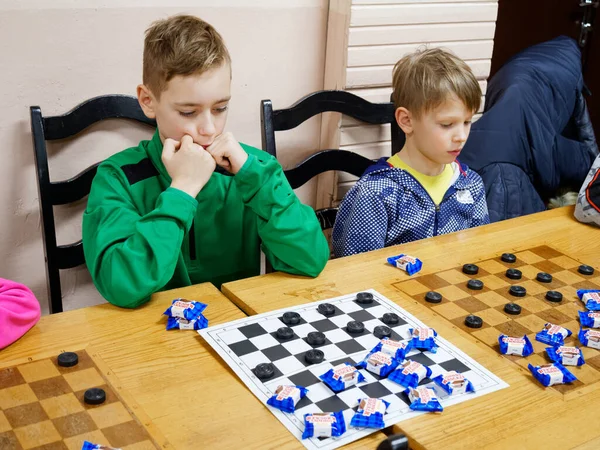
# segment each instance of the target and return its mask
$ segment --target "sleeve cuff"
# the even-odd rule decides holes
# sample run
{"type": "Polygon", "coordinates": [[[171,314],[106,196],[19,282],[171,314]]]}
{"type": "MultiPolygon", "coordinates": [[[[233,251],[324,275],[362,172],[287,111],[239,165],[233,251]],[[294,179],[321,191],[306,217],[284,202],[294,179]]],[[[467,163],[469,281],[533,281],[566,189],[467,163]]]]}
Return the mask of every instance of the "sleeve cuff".
{"type": "Polygon", "coordinates": [[[196,212],[198,204],[197,200],[186,193],[178,189],[170,187],[159,196],[159,200],[157,207],[166,214],[176,218],[186,225],[186,229],[190,226],[196,212]]]}
{"type": "Polygon", "coordinates": [[[252,154],[248,154],[248,158],[242,167],[235,176],[234,179],[239,183],[248,183],[252,181],[252,179],[258,175],[259,163],[256,157],[252,154]]]}

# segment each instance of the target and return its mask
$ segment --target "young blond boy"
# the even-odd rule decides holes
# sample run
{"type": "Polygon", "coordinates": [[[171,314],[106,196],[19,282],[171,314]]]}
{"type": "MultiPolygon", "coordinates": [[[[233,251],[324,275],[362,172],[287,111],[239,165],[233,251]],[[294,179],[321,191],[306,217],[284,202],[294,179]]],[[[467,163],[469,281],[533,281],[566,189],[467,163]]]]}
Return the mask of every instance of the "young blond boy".
{"type": "Polygon", "coordinates": [[[265,152],[238,142],[231,132],[224,132],[231,95],[231,58],[221,36],[212,26],[198,18],[190,16],[177,16],[156,22],[147,30],[144,44],[143,83],[137,87],[138,100],[145,114],[156,120],[158,127],[152,139],[114,155],[100,165],[94,180],[83,220],[83,242],[86,261],[96,287],[108,301],[122,307],[135,307],[147,301],[154,292],[209,281],[218,286],[225,282],[258,274],[260,266],[259,241],[274,269],[302,275],[318,276],[329,257],[328,246],[312,208],[301,204],[288,183],[278,162],[265,152]]]}
{"type": "Polygon", "coordinates": [[[390,246],[490,223],[483,184],[479,175],[458,162],[457,158],[469,135],[472,117],[480,106],[481,92],[478,82],[465,62],[448,52],[436,48],[418,51],[402,58],[395,66],[393,74],[393,95],[396,121],[407,137],[405,144],[399,153],[390,158],[383,158],[369,168],[352,189],[347,193],[340,206],[332,236],[334,254],[339,257],[390,246]]]}

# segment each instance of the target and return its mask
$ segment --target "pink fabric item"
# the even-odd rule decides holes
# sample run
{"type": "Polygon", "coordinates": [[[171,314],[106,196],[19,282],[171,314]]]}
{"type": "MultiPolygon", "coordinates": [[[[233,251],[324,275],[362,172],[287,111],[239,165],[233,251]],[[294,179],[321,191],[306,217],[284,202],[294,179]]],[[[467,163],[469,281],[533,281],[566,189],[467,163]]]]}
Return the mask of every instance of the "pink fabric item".
{"type": "Polygon", "coordinates": [[[0,349],[1,349],[11,344],[21,337],[38,322],[41,313],[40,306],[38,301],[30,289],[23,285],[6,279],[0,278],[0,349]]]}

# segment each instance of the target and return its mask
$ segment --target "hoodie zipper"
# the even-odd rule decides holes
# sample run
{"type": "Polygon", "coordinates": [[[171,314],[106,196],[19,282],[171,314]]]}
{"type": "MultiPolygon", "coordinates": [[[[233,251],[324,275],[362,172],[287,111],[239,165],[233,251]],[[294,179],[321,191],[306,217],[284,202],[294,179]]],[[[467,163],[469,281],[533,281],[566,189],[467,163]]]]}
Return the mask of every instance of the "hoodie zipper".
{"type": "MultiPolygon", "coordinates": [[[[416,178],[411,174],[408,171],[402,170],[417,183],[425,193],[435,207],[434,220],[434,225],[433,236],[438,236],[438,228],[439,216],[441,209],[441,204],[445,201],[458,190],[452,185],[450,185],[439,205],[436,205],[431,196],[416,178]]],[[[461,174],[465,174],[462,171],[461,169],[461,174]]]]}
{"type": "Polygon", "coordinates": [[[190,260],[196,260],[196,249],[195,228],[195,219],[192,223],[188,233],[189,249],[189,254],[190,260]]]}
{"type": "Polygon", "coordinates": [[[434,232],[434,236],[438,236],[438,228],[439,216],[441,209],[441,205],[451,197],[457,190],[454,186],[450,186],[444,195],[444,196],[439,205],[435,205],[435,209],[434,232]]]}
{"type": "Polygon", "coordinates": [[[434,206],[435,210],[434,217],[434,225],[433,236],[437,236],[438,224],[438,219],[440,210],[440,206],[435,204],[435,203],[430,195],[427,191],[415,177],[407,171],[403,170],[406,174],[414,180],[416,184],[420,186],[422,191],[425,192],[426,195],[434,206]]]}

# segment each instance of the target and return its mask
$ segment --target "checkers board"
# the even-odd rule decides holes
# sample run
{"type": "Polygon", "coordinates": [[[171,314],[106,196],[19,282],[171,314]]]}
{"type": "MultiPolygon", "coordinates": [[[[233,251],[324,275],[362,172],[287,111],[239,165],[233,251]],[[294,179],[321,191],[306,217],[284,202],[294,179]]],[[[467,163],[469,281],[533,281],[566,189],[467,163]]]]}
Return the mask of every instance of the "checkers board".
{"type": "Polygon", "coordinates": [[[58,365],[56,356],[7,367],[0,367],[0,450],[81,450],[84,440],[124,450],[152,450],[172,448],[142,412],[132,399],[124,400],[124,392],[118,387],[118,381],[95,353],[84,350],[77,350],[79,363],[73,367],[62,367],[58,365]],[[106,394],[106,400],[101,405],[89,405],[84,402],[84,392],[90,388],[102,388],[106,394]]]}
{"type": "Polygon", "coordinates": [[[526,368],[528,364],[539,365],[551,363],[544,349],[550,346],[535,340],[535,335],[549,322],[569,329],[573,334],[565,340],[565,346],[576,346],[581,348],[586,364],[580,367],[567,367],[579,379],[571,384],[555,385],[547,388],[564,395],[565,400],[600,387],[600,350],[582,346],[577,337],[580,326],[578,319],[578,311],[586,311],[585,307],[576,294],[577,289],[600,289],[600,274],[596,268],[592,275],[584,275],[578,271],[579,265],[588,263],[544,245],[515,252],[516,259],[514,263],[503,262],[500,254],[480,261],[464,261],[479,266],[479,272],[473,276],[463,273],[461,266],[431,274],[418,276],[394,284],[394,287],[451,322],[456,326],[499,352],[498,338],[500,334],[516,337],[527,335],[533,346],[535,353],[525,358],[513,355],[503,356],[522,367],[533,383],[537,383],[526,368]],[[471,313],[483,319],[483,327],[476,329],[467,327],[464,320],[471,313]],[[509,301],[521,305],[521,314],[511,315],[504,312],[504,307],[509,301]],[[435,291],[442,295],[442,302],[435,304],[427,302],[424,297],[428,291],[435,291]],[[545,295],[549,290],[558,291],[563,295],[563,301],[556,303],[546,300],[545,295]],[[508,293],[511,285],[523,286],[527,292],[524,297],[515,297],[508,293]],[[478,279],[484,283],[483,290],[471,290],[466,287],[470,279],[478,279]],[[552,280],[549,284],[537,281],[537,275],[540,271],[552,275],[552,280]],[[511,279],[506,276],[507,269],[518,269],[522,274],[522,279],[511,279]]]}
{"type": "MultiPolygon", "coordinates": [[[[257,398],[309,449],[332,449],[361,438],[377,430],[374,429],[354,428],[349,425],[360,398],[375,397],[388,401],[390,405],[384,418],[386,427],[425,413],[409,410],[409,401],[402,386],[365,370],[361,369],[366,381],[336,394],[318,378],[332,367],[345,362],[355,365],[381,340],[373,334],[375,327],[385,325],[381,318],[386,314],[395,314],[400,318],[395,325],[388,325],[392,330],[391,339],[405,340],[409,338],[409,329],[426,326],[415,317],[376,291],[368,290],[373,296],[374,302],[367,304],[358,302],[356,293],[252,316],[200,330],[200,334],[235,372],[257,398]],[[301,440],[304,413],[336,412],[342,410],[348,431],[338,438],[313,438],[301,440]],[[266,400],[273,395],[279,385],[299,385],[308,389],[307,395],[297,403],[295,413],[288,414],[266,405],[266,400]],[[292,338],[284,340],[278,338],[277,330],[285,326],[282,315],[287,312],[299,313],[301,319],[297,324],[289,325],[294,331],[292,338]],[[271,378],[261,381],[252,370],[260,363],[271,363],[275,370],[271,378]],[[314,347],[324,352],[324,362],[310,365],[304,355],[314,347]],[[307,334],[320,331],[327,338],[322,345],[312,346],[307,341],[307,334]],[[364,332],[357,334],[350,334],[345,327],[350,320],[364,323],[364,332]],[[336,313],[326,317],[317,310],[322,303],[333,305],[336,313]]],[[[437,353],[415,350],[408,353],[407,358],[424,364],[432,370],[432,377],[453,370],[463,373],[474,385],[477,392],[450,398],[439,397],[444,408],[507,387],[507,384],[439,335],[436,339],[439,346],[437,353]]],[[[433,386],[432,380],[426,377],[419,385],[433,386]]]]}

